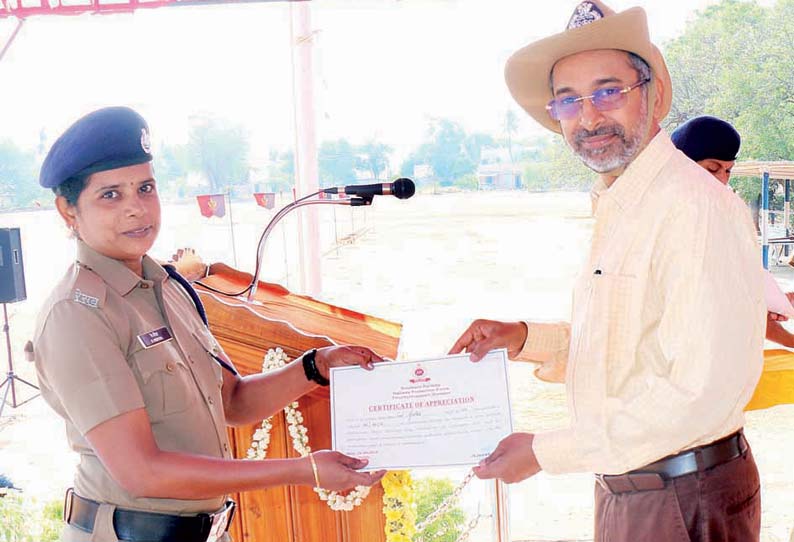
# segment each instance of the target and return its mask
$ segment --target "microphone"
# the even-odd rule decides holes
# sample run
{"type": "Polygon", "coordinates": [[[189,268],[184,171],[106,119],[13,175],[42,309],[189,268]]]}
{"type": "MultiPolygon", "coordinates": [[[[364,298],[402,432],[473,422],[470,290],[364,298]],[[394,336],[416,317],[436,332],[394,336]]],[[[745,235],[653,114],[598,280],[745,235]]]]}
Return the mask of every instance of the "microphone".
{"type": "Polygon", "coordinates": [[[405,178],[400,178],[391,183],[383,183],[363,185],[350,185],[342,187],[333,187],[322,190],[324,193],[354,196],[370,199],[376,195],[392,195],[400,199],[407,199],[414,195],[415,191],[415,184],[411,179],[405,178]]]}

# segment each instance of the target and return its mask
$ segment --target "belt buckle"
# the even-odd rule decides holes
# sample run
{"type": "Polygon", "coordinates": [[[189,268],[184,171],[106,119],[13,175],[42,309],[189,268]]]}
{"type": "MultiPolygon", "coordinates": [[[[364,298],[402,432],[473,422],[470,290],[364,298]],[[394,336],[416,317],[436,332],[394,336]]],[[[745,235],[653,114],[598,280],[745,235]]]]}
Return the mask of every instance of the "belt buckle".
{"type": "Polygon", "coordinates": [[[68,524],[70,523],[72,508],[74,489],[69,487],[66,491],[64,499],[63,516],[63,521],[68,524]]]}
{"type": "Polygon", "coordinates": [[[235,503],[233,501],[229,501],[221,511],[211,516],[212,522],[210,532],[207,538],[207,542],[217,542],[229,528],[232,519],[235,507],[235,503]]]}

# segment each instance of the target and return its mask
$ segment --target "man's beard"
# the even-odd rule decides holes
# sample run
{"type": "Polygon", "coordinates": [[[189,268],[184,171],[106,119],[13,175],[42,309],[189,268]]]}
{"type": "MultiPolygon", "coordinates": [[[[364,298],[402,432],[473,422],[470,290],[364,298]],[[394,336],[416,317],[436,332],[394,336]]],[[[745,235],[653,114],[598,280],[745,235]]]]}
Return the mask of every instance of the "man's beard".
{"type": "Polygon", "coordinates": [[[598,173],[606,173],[628,165],[636,155],[644,139],[642,128],[645,124],[647,113],[638,120],[631,133],[627,136],[624,127],[619,124],[614,124],[602,126],[592,131],[584,129],[579,130],[573,134],[571,147],[575,154],[584,162],[586,166],[598,173]],[[583,147],[584,140],[590,137],[604,136],[615,135],[615,140],[608,145],[597,149],[588,149],[583,147]]]}

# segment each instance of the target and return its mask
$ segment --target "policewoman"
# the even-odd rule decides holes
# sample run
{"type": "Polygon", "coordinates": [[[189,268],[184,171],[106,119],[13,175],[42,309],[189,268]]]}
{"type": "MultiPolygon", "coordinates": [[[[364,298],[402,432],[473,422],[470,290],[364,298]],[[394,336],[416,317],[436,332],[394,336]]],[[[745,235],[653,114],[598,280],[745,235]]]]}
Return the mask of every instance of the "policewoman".
{"type": "Polygon", "coordinates": [[[227,529],[235,506],[225,497],[230,493],[287,484],[306,485],[338,490],[376,483],[384,473],[358,473],[367,462],[330,451],[319,451],[303,459],[233,460],[225,426],[257,423],[321,384],[326,384],[330,366],[356,365],[368,368],[382,359],[367,348],[346,346],[328,347],[310,351],[281,370],[242,378],[207,328],[183,280],[171,269],[165,268],[147,255],[159,232],[161,215],[147,125],[141,116],[127,107],[110,107],[93,112],[76,121],[55,141],[42,166],[39,184],[54,190],[57,210],[76,239],[76,259],[42,307],[33,341],[33,354],[43,397],[65,421],[71,447],[81,456],[72,488],[66,495],[64,542],[100,541],[197,542],[230,540],[227,529]]]}

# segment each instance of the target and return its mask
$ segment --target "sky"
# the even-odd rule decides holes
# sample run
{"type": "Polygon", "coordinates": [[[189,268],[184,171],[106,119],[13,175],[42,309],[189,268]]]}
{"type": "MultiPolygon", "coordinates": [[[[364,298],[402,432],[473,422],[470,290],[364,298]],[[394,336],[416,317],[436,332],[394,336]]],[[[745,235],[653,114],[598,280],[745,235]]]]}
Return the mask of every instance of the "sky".
{"type": "MultiPolygon", "coordinates": [[[[30,18],[0,64],[0,139],[10,139],[24,147],[36,147],[43,131],[47,145],[76,118],[100,106],[125,104],[138,109],[150,123],[153,143],[185,143],[193,115],[211,114],[243,124],[250,135],[254,155],[266,156],[268,148],[288,149],[294,142],[289,2],[156,9],[121,15],[30,18]]],[[[314,58],[318,141],[344,137],[355,144],[374,139],[391,145],[402,155],[423,142],[430,118],[446,117],[461,122],[467,130],[500,135],[505,112],[511,108],[519,112],[504,84],[503,65],[511,53],[527,43],[562,30],[578,2],[525,0],[313,0],[310,6],[316,46],[314,58]]],[[[647,10],[652,39],[659,45],[681,33],[687,21],[714,0],[613,0],[609,6],[618,11],[640,4],[647,10]]],[[[519,135],[526,137],[544,132],[522,113],[519,135]]],[[[0,46],[8,40],[15,25],[14,19],[0,19],[0,46]]]]}

